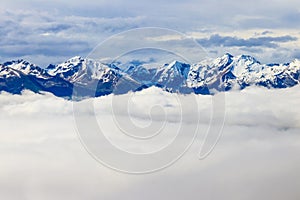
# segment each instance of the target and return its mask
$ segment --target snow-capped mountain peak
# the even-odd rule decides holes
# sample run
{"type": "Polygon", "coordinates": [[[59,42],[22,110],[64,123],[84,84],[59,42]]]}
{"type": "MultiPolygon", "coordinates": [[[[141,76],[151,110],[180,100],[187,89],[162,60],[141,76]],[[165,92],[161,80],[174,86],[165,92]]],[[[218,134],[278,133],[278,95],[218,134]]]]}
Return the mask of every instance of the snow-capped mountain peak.
{"type": "Polygon", "coordinates": [[[212,64],[213,67],[217,66],[220,69],[218,70],[223,70],[224,68],[232,63],[234,57],[231,54],[227,53],[226,54],[219,58],[215,59],[213,63],[212,64]]]}
{"type": "Polygon", "coordinates": [[[170,92],[205,94],[211,94],[210,90],[219,91],[234,89],[242,89],[251,85],[256,85],[271,88],[280,88],[291,87],[299,83],[300,79],[300,61],[296,59],[290,63],[284,64],[262,64],[253,57],[245,55],[234,56],[228,53],[216,59],[207,59],[197,63],[183,63],[176,60],[161,67],[157,67],[129,66],[123,70],[117,66],[112,64],[106,64],[90,59],[85,59],[79,56],[71,58],[61,64],[49,65],[45,70],[24,60],[11,61],[0,65],[0,91],[4,90],[13,93],[19,93],[24,89],[29,89],[36,92],[41,91],[51,92],[58,96],[70,97],[74,94],[73,87],[74,83],[78,86],[75,94],[81,96],[99,96],[114,93],[118,94],[130,91],[134,91],[153,86],[159,87],[170,92]]]}
{"type": "Polygon", "coordinates": [[[11,68],[4,65],[0,64],[0,79],[1,77],[5,78],[18,77],[20,78],[21,77],[19,73],[15,70],[11,68]]]}
{"type": "Polygon", "coordinates": [[[53,76],[58,75],[59,75],[64,78],[69,79],[75,74],[85,70],[86,69],[85,60],[82,58],[78,56],[71,58],[64,62],[55,66],[53,65],[48,66],[47,69],[46,69],[49,74],[53,76]]]}
{"type": "Polygon", "coordinates": [[[42,78],[46,78],[47,74],[45,70],[37,66],[26,61],[22,59],[21,60],[6,62],[3,65],[10,68],[18,71],[26,75],[37,76],[35,77],[42,78]]]}

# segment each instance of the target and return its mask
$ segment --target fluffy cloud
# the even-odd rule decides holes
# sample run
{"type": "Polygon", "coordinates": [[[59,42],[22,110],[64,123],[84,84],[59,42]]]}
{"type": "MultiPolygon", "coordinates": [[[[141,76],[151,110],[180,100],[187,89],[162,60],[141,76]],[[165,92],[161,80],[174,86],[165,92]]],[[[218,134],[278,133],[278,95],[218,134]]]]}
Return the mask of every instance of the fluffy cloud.
{"type": "MultiPolygon", "coordinates": [[[[88,99],[83,102],[91,101],[94,105],[96,116],[99,123],[107,133],[116,136],[110,138],[114,143],[138,152],[142,149],[132,142],[124,144],[123,138],[118,136],[120,125],[130,117],[133,123],[140,126],[147,126],[149,120],[155,123],[163,120],[167,122],[165,130],[169,130],[170,137],[179,126],[190,127],[198,123],[196,115],[200,113],[200,133],[191,148],[180,160],[170,167],[156,173],[138,176],[119,173],[109,169],[96,162],[84,149],[77,136],[73,119],[72,102],[54,96],[50,94],[40,95],[25,91],[23,95],[0,94],[0,104],[1,142],[0,155],[0,192],[1,196],[7,199],[19,199],[23,198],[36,199],[136,199],[142,198],[149,199],[157,198],[170,199],[180,199],[184,198],[195,199],[203,198],[208,199],[285,199],[298,200],[300,195],[298,188],[299,182],[298,170],[300,166],[299,154],[300,146],[299,138],[300,120],[300,111],[298,106],[299,92],[299,85],[293,88],[278,90],[269,90],[262,88],[249,88],[245,90],[227,92],[225,96],[226,119],[222,137],[213,152],[204,160],[197,160],[199,149],[210,120],[212,104],[210,96],[196,96],[192,95],[180,96],[163,92],[156,88],[152,88],[136,93],[118,96],[109,95],[95,99],[88,99]],[[191,102],[195,97],[198,103],[198,113],[191,102]],[[188,107],[181,114],[182,106],[188,107]],[[113,117],[118,120],[119,125],[114,121],[113,117]],[[182,123],[180,116],[184,117],[182,123]]],[[[82,115],[91,116],[89,110],[82,110],[82,115]]],[[[147,150],[159,147],[152,144],[147,150]]]]}

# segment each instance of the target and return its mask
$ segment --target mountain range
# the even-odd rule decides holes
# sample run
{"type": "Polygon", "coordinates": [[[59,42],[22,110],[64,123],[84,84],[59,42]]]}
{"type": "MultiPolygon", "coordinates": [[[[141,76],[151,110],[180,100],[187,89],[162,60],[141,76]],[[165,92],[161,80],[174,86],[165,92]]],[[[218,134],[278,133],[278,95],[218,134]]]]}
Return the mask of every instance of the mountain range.
{"type": "Polygon", "coordinates": [[[185,63],[176,61],[157,67],[145,67],[142,65],[129,65],[125,68],[120,68],[115,64],[109,64],[101,63],[91,59],[87,59],[77,56],[57,65],[50,64],[47,68],[42,68],[24,60],[11,61],[0,64],[0,91],[5,91],[14,94],[19,94],[26,89],[38,93],[43,92],[49,92],[59,97],[70,99],[75,98],[96,97],[111,94],[122,94],[132,91],[138,91],[153,86],[161,88],[166,91],[187,94],[191,93],[200,94],[212,94],[218,91],[226,91],[236,89],[243,89],[249,86],[253,85],[270,88],[285,88],[297,85],[300,81],[300,60],[296,59],[290,63],[278,64],[262,64],[253,57],[245,55],[234,56],[228,53],[216,59],[207,59],[197,63],[185,63]]]}

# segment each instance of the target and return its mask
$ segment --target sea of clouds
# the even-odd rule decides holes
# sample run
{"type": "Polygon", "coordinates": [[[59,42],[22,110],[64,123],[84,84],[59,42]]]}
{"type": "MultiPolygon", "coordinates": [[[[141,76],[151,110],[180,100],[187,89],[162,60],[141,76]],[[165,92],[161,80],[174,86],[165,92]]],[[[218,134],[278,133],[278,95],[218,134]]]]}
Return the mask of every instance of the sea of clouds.
{"type": "Polygon", "coordinates": [[[212,96],[194,95],[178,95],[164,92],[157,88],[150,88],[139,92],[116,96],[110,95],[78,102],[73,102],[47,94],[35,94],[25,90],[22,95],[14,95],[2,92],[0,96],[0,198],[12,200],[28,199],[32,200],[69,199],[75,200],[112,199],[192,199],[241,200],[266,199],[279,200],[283,199],[296,200],[300,199],[299,187],[300,183],[300,110],[299,106],[300,86],[291,88],[275,90],[253,87],[240,91],[225,92],[225,105],[225,120],[221,137],[214,149],[205,159],[198,160],[200,147],[210,126],[214,106],[212,96]],[[73,118],[77,115],[96,117],[98,124],[111,142],[122,149],[131,152],[148,153],[162,148],[175,138],[184,140],[192,138],[176,138],[176,133],[180,126],[192,131],[195,126],[199,128],[198,134],[190,149],[174,164],[163,170],[148,174],[136,175],[118,172],[100,164],[86,151],[78,134],[77,123],[73,118]],[[146,129],[152,124],[163,128],[163,133],[154,138],[137,142],[121,133],[123,129],[137,135],[144,135],[135,131],[133,127],[146,129]],[[93,111],[83,107],[74,113],[74,108],[90,101],[94,107],[93,111]]]}

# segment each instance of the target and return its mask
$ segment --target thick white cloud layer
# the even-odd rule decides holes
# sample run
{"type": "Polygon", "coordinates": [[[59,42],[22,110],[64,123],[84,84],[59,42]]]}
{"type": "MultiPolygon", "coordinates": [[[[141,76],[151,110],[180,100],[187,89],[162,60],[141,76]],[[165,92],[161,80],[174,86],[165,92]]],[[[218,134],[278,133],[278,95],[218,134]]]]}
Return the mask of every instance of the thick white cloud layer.
{"type": "MultiPolygon", "coordinates": [[[[228,92],[225,96],[226,104],[226,116],[225,125],[222,136],[213,152],[204,160],[197,160],[198,153],[203,136],[208,127],[212,108],[210,96],[196,96],[192,95],[180,96],[163,92],[155,88],[151,88],[138,93],[119,96],[110,95],[87,101],[93,101],[98,122],[106,133],[111,136],[110,140],[123,148],[132,151],[150,151],[158,148],[170,139],[179,126],[193,127],[197,122],[197,114],[200,113],[200,133],[189,151],[177,162],[168,168],[152,174],[140,175],[132,175],[120,173],[103,166],[92,158],[83,147],[77,135],[73,117],[72,102],[52,96],[51,94],[39,95],[27,91],[21,96],[4,93],[0,94],[0,164],[0,196],[4,199],[14,200],[25,199],[79,199],[221,199],[239,200],[262,199],[281,199],[298,200],[300,196],[299,188],[300,146],[300,110],[298,101],[300,97],[299,86],[293,88],[278,90],[268,90],[261,88],[249,88],[245,90],[228,92]],[[127,126],[121,123],[130,117],[137,126],[147,126],[150,118],[154,124],[166,120],[165,130],[168,134],[159,141],[141,147],[131,141],[124,144],[126,138],[118,135],[120,126],[127,126]],[[193,98],[197,99],[199,112],[191,103],[193,98]],[[180,112],[182,106],[188,107],[184,113],[180,112]],[[114,102],[113,111],[110,103],[114,102]],[[112,118],[118,119],[119,125],[112,118]]],[[[89,116],[93,113],[83,109],[81,115],[89,116]]]]}

